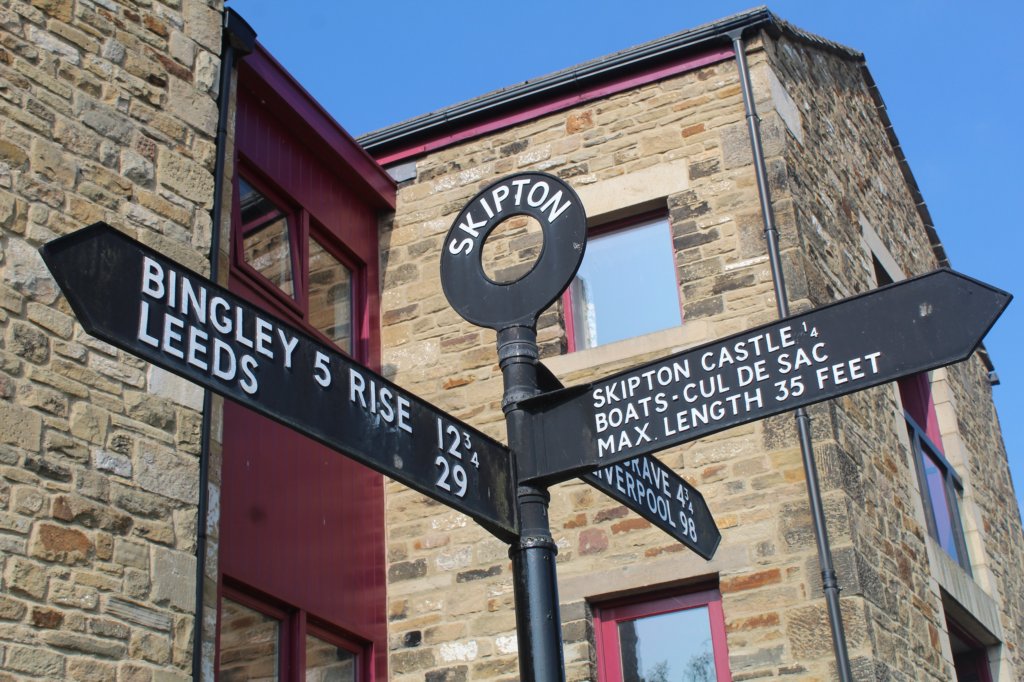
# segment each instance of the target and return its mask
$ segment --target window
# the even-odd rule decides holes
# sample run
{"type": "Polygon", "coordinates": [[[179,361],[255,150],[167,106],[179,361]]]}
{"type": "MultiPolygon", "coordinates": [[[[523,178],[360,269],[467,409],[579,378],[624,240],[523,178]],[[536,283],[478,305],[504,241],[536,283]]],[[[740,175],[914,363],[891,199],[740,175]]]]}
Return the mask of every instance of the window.
{"type": "Polygon", "coordinates": [[[959,476],[944,456],[929,378],[927,372],[901,379],[898,383],[900,396],[904,409],[929,533],[952,558],[970,575],[970,562],[966,547],[959,510],[963,487],[959,476]]]}
{"type": "Polygon", "coordinates": [[[925,432],[908,413],[906,417],[915,460],[929,533],[950,556],[970,575],[971,570],[962,527],[959,510],[962,493],[962,483],[955,471],[925,432]]]}
{"type": "Polygon", "coordinates": [[[360,669],[370,658],[363,653],[363,647],[320,624],[303,611],[265,603],[241,591],[227,588],[221,599],[218,679],[224,682],[267,682],[279,680],[313,682],[357,682],[368,678],[367,672],[360,669]]]}
{"type": "Polygon", "coordinates": [[[728,682],[732,679],[729,671],[724,621],[720,594],[716,589],[640,602],[619,603],[594,608],[594,619],[598,653],[598,679],[603,682],[728,682]]]}
{"type": "MultiPolygon", "coordinates": [[[[980,639],[972,634],[947,612],[946,621],[953,657],[956,682],[992,682],[991,670],[989,665],[987,647],[980,639]]],[[[990,636],[986,637],[994,644],[998,644],[998,640],[990,636]]]]}
{"type": "Polygon", "coordinates": [[[614,224],[589,237],[583,262],[564,299],[567,334],[570,352],[594,347],[678,326],[682,320],[672,238],[667,216],[649,217],[628,225],[614,224]]]}
{"type": "Polygon", "coordinates": [[[357,356],[360,349],[353,322],[360,318],[356,305],[360,272],[354,261],[305,210],[291,208],[267,186],[258,185],[257,181],[240,177],[238,183],[239,208],[241,229],[236,231],[236,263],[248,279],[269,294],[283,312],[305,322],[349,355],[357,356]]]}

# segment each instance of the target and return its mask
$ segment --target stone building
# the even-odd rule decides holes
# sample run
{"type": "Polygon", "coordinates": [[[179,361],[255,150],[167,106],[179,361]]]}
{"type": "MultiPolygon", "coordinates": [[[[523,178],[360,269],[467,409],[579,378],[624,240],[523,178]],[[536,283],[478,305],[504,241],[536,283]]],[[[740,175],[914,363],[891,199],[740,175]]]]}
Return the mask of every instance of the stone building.
{"type": "MultiPolygon", "coordinates": [[[[436,268],[445,234],[465,202],[493,180],[520,171],[544,171],[569,181],[583,200],[592,234],[578,285],[543,315],[537,329],[542,361],[567,387],[775,320],[775,304],[740,81],[728,32],[743,30],[791,307],[798,312],[946,265],[945,254],[862,55],[756,10],[499,91],[364,136],[359,140],[399,181],[396,215],[381,232],[383,364],[394,381],[502,437],[501,385],[492,332],[471,326],[445,305],[436,268]]],[[[989,360],[982,350],[961,364],[817,405],[810,410],[827,520],[842,590],[842,609],[855,679],[939,680],[960,679],[1018,680],[1022,674],[1021,526],[990,394],[989,360]]],[[[551,527],[559,547],[558,576],[567,668],[570,679],[657,679],[662,661],[654,630],[687,626],[673,643],[672,679],[687,656],[714,655],[720,679],[836,678],[794,417],[790,413],[724,431],[656,455],[702,491],[724,537],[714,558],[706,562],[627,509],[578,479],[551,488],[551,527]],[[711,648],[685,650],[680,641],[710,634],[711,648]],[[677,609],[678,620],[644,620],[677,609]],[[639,674],[618,676],[617,661],[639,674]]],[[[509,679],[517,675],[510,567],[504,546],[483,534],[462,516],[387,482],[391,672],[393,679],[509,679]]],[[[538,257],[538,232],[509,220],[487,241],[483,257],[493,279],[513,278],[538,257]]]]}
{"type": "MultiPolygon", "coordinates": [[[[584,200],[592,236],[579,282],[539,320],[542,363],[567,386],[775,320],[774,298],[731,31],[742,31],[754,87],[791,306],[797,312],[943,266],[945,255],[861,54],[796,29],[763,9],[752,11],[488,95],[352,140],[258,44],[244,21],[216,0],[6,0],[0,11],[0,679],[147,680],[219,679],[515,679],[518,663],[508,547],[455,511],[84,333],[36,251],[44,243],[100,220],[131,236],[498,439],[505,440],[494,335],[463,322],[447,305],[437,273],[443,237],[467,200],[492,181],[516,171],[541,170],[569,181],[584,200]]],[[[1017,680],[1022,673],[1024,539],[991,396],[989,360],[982,349],[964,363],[812,407],[814,440],[856,679],[1017,680]]],[[[677,662],[650,648],[653,630],[679,634],[671,646],[696,679],[832,678],[835,672],[793,417],[782,414],[660,452],[658,458],[702,491],[722,533],[721,546],[708,562],[581,480],[551,488],[566,666],[571,680],[678,676],[677,662]]],[[[494,279],[515,278],[535,259],[541,245],[529,221],[509,221],[484,249],[494,279]]]]}
{"type": "Polygon", "coordinates": [[[192,664],[201,434],[205,424],[199,391],[82,332],[36,251],[43,243],[88,224],[103,220],[195,269],[208,273],[216,148],[222,13],[218,3],[54,0],[0,2],[0,293],[1,365],[0,378],[0,679],[187,680],[192,664]]]}

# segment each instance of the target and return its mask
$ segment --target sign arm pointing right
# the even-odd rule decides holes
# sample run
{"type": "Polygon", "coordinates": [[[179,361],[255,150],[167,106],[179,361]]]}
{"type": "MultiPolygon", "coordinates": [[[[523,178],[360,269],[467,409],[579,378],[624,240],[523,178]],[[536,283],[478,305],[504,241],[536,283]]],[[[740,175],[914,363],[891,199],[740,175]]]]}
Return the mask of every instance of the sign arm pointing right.
{"type": "Polygon", "coordinates": [[[548,456],[540,459],[542,470],[520,473],[520,480],[532,478],[551,484],[726,429],[963,360],[971,355],[1012,298],[1011,294],[950,270],[937,270],[750,330],[634,368],[581,387],[543,394],[523,404],[538,415],[537,442],[545,447],[548,456]]]}

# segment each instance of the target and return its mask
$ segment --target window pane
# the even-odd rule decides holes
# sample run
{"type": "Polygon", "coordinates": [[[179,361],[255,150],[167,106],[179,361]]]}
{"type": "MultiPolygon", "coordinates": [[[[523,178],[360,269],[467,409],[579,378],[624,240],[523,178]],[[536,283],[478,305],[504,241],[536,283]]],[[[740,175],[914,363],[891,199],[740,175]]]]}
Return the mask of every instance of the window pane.
{"type": "Polygon", "coordinates": [[[240,177],[239,182],[239,198],[241,210],[242,225],[246,226],[256,222],[265,222],[283,214],[277,206],[245,180],[240,177]]]}
{"type": "Polygon", "coordinates": [[[347,353],[352,354],[352,275],[349,269],[329,253],[314,239],[310,239],[309,250],[309,322],[326,335],[347,353]]]}
{"type": "Polygon", "coordinates": [[[220,665],[219,678],[222,682],[263,681],[278,680],[279,624],[277,620],[228,599],[221,600],[220,647],[220,665]]]}
{"type": "Polygon", "coordinates": [[[681,316],[671,237],[667,220],[662,219],[634,227],[589,239],[584,259],[570,292],[576,349],[589,348],[673,327],[681,324],[681,316]]]}
{"type": "Polygon", "coordinates": [[[289,218],[283,211],[243,179],[239,179],[240,199],[243,227],[246,231],[243,237],[243,260],[291,298],[295,295],[292,267],[289,218]]]}
{"type": "Polygon", "coordinates": [[[342,648],[311,635],[306,636],[306,667],[305,678],[306,682],[356,682],[356,655],[352,652],[342,648]]]}
{"type": "Polygon", "coordinates": [[[618,626],[621,652],[623,682],[714,682],[717,678],[708,610],[706,606],[620,622],[618,626]]]}
{"type": "Polygon", "coordinates": [[[954,519],[952,511],[949,506],[945,491],[945,481],[944,470],[935,458],[927,450],[922,449],[921,454],[923,467],[936,528],[937,539],[941,547],[958,563],[962,563],[958,552],[953,523],[958,523],[960,519],[954,519]]]}

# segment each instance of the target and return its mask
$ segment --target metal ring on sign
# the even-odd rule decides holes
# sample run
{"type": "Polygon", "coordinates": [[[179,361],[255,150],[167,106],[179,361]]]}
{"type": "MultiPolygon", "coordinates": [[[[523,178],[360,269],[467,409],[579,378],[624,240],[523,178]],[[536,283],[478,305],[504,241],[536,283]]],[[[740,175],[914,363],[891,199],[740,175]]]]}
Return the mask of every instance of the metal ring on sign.
{"type": "Polygon", "coordinates": [[[506,177],[491,184],[476,195],[459,214],[445,238],[441,260],[441,279],[444,292],[450,304],[464,319],[477,325],[499,330],[513,326],[534,326],[539,315],[559,297],[575,276],[583,257],[586,239],[586,215],[579,197],[566,182],[548,173],[528,172],[506,177]],[[496,283],[483,271],[482,250],[489,234],[503,221],[517,215],[530,216],[539,222],[543,235],[543,245],[540,255],[530,271],[513,283],[496,283]]]}

